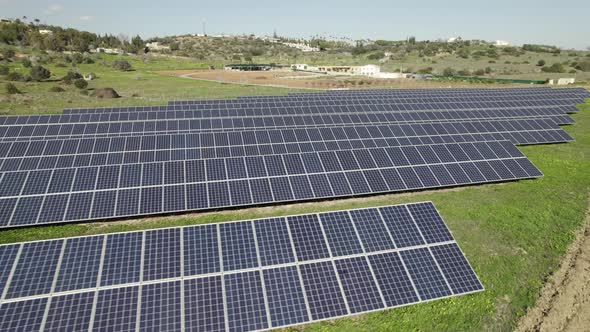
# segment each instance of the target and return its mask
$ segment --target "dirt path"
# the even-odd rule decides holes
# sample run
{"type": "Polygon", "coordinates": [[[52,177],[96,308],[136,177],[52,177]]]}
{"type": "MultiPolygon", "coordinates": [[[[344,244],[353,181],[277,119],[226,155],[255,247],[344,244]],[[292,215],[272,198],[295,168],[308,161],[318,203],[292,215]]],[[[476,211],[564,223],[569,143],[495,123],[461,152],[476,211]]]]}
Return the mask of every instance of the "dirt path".
{"type": "Polygon", "coordinates": [[[519,323],[516,331],[590,331],[590,204],[586,212],[585,225],[576,235],[574,242],[568,250],[558,271],[552,276],[545,286],[535,306],[529,310],[519,323]]]}

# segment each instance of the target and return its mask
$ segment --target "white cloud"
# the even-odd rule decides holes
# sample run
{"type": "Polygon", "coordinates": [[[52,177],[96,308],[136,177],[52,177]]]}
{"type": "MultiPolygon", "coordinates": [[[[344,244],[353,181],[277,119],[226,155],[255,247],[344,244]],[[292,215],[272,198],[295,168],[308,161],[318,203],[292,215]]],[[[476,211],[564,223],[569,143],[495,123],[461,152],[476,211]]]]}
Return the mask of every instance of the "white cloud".
{"type": "Polygon", "coordinates": [[[58,4],[52,4],[43,12],[48,15],[52,15],[62,11],[64,9],[62,5],[58,4]]]}
{"type": "Polygon", "coordinates": [[[88,15],[83,15],[85,16],[80,16],[79,19],[83,21],[90,21],[94,19],[94,16],[88,15]]]}

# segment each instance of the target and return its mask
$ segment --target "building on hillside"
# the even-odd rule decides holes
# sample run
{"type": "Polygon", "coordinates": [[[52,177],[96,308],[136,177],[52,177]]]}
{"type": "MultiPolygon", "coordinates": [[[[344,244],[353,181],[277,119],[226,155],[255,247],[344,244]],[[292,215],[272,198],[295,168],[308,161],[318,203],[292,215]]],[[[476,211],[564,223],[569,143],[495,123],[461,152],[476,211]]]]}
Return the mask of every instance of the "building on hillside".
{"type": "Polygon", "coordinates": [[[368,64],[370,65],[358,66],[318,66],[316,70],[320,72],[324,72],[330,74],[336,74],[355,75],[370,76],[374,76],[380,73],[380,68],[378,65],[368,64]]]}
{"type": "Polygon", "coordinates": [[[146,47],[150,49],[152,51],[157,51],[170,50],[170,47],[168,46],[159,44],[159,42],[152,42],[150,43],[146,43],[146,47]]]}
{"type": "Polygon", "coordinates": [[[272,64],[260,64],[249,63],[245,64],[226,64],[224,67],[225,70],[240,71],[267,71],[278,68],[276,65],[272,64]]]}
{"type": "Polygon", "coordinates": [[[462,38],[458,36],[459,37],[451,37],[447,39],[447,43],[452,43],[462,41],[462,38]]]}
{"type": "Polygon", "coordinates": [[[575,82],[575,78],[559,78],[557,81],[557,85],[565,85],[574,84],[575,82]]]}
{"type": "Polygon", "coordinates": [[[125,53],[124,50],[123,50],[119,48],[109,48],[99,47],[94,51],[97,53],[114,54],[118,54],[120,55],[125,53]]]}
{"type": "Polygon", "coordinates": [[[14,21],[13,19],[5,18],[0,18],[0,23],[13,23],[14,21]]]}
{"type": "Polygon", "coordinates": [[[40,29],[39,32],[40,34],[45,35],[49,35],[53,34],[53,31],[44,29],[40,29]]]}
{"type": "Polygon", "coordinates": [[[510,46],[511,44],[510,42],[503,40],[495,40],[493,43],[494,46],[510,46]]]}
{"type": "Polygon", "coordinates": [[[294,70],[302,70],[300,71],[314,70],[315,67],[311,67],[306,64],[293,64],[292,66],[291,64],[291,69],[294,70]]]}
{"type": "Polygon", "coordinates": [[[320,49],[316,47],[312,47],[308,45],[299,43],[283,43],[284,45],[301,50],[303,52],[319,52],[320,50],[320,49]]]}

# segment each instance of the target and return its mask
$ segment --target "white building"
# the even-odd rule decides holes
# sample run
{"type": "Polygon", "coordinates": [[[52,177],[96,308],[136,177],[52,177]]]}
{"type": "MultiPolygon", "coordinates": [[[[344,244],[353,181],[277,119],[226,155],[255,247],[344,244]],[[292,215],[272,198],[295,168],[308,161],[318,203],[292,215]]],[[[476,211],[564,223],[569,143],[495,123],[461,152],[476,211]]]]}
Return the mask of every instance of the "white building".
{"type": "Polygon", "coordinates": [[[574,84],[575,82],[575,78],[559,78],[557,81],[557,85],[565,85],[574,84]]]}
{"type": "Polygon", "coordinates": [[[53,33],[53,31],[44,29],[40,29],[39,32],[40,34],[45,35],[49,35],[53,33]]]}
{"type": "Polygon", "coordinates": [[[124,52],[122,49],[116,48],[107,48],[99,47],[100,48],[96,48],[96,53],[116,54],[124,54],[124,52]]]}
{"type": "Polygon", "coordinates": [[[150,43],[146,43],[146,48],[147,46],[150,50],[155,51],[170,50],[170,47],[168,46],[162,45],[158,43],[160,42],[152,42],[150,43]]]}
{"type": "Polygon", "coordinates": [[[306,64],[293,64],[292,66],[291,64],[291,69],[294,70],[313,70],[306,64]]]}
{"type": "Polygon", "coordinates": [[[351,71],[353,75],[374,76],[380,73],[380,66],[376,65],[368,64],[370,65],[359,66],[355,66],[351,67],[351,71]]]}
{"type": "Polygon", "coordinates": [[[463,39],[460,37],[451,37],[447,39],[447,43],[451,43],[460,41],[463,39]]]}
{"type": "Polygon", "coordinates": [[[318,48],[309,46],[304,44],[296,43],[282,43],[285,45],[291,47],[296,48],[304,52],[318,52],[321,50],[318,48]]]}
{"type": "Polygon", "coordinates": [[[498,46],[510,46],[511,44],[510,42],[503,40],[498,40],[494,41],[493,45],[498,46]]]}

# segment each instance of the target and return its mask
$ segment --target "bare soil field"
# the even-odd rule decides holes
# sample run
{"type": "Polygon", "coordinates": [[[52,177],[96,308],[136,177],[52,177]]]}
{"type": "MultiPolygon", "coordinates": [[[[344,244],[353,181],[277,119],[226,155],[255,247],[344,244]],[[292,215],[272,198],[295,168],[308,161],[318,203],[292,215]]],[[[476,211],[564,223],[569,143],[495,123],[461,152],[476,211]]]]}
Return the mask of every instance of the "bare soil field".
{"type": "Polygon", "coordinates": [[[539,299],[534,307],[530,308],[526,315],[522,318],[517,329],[518,332],[541,331],[590,331],[590,204],[586,213],[585,226],[577,232],[575,240],[562,260],[559,270],[552,275],[545,285],[539,299]]]}
{"type": "Polygon", "coordinates": [[[163,71],[155,71],[156,74],[227,83],[284,87],[295,88],[322,89],[351,88],[349,89],[370,88],[433,88],[456,87],[492,87],[496,86],[509,87],[525,87],[528,85],[496,84],[490,84],[463,82],[458,81],[448,82],[444,82],[433,80],[411,79],[382,79],[354,76],[336,76],[301,72],[283,71],[237,71],[215,70],[167,70],[163,71]]]}

